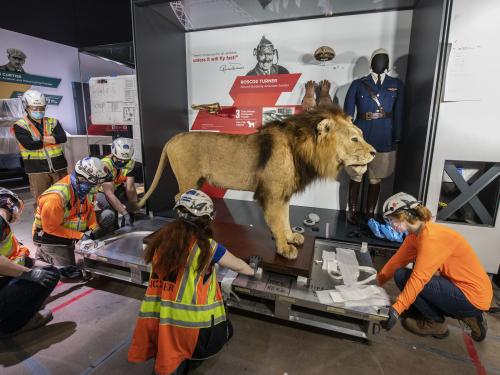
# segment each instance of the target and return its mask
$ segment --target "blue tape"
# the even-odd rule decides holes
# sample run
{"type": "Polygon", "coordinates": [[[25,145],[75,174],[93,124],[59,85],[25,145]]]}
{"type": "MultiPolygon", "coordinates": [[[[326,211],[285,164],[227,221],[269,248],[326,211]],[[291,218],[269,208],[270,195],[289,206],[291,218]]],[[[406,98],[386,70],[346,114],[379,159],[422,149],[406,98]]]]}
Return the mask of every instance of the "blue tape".
{"type": "Polygon", "coordinates": [[[125,346],[130,344],[131,340],[131,335],[130,335],[122,341],[108,352],[101,357],[84,370],[80,375],[88,375],[92,373],[99,367],[110,359],[114,354],[120,350],[125,346]]]}

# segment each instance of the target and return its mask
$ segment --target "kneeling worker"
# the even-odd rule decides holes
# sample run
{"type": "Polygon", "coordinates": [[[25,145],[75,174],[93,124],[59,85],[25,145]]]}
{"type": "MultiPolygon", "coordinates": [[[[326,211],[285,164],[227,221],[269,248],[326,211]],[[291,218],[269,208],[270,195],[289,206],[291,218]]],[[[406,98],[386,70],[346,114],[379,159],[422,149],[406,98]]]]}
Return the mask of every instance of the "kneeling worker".
{"type": "Polygon", "coordinates": [[[97,207],[101,210],[97,215],[97,219],[100,226],[104,232],[110,232],[117,228],[117,214],[122,215],[121,226],[128,226],[132,225],[133,219],[132,214],[138,202],[135,186],[135,162],[132,158],[134,153],[133,139],[119,138],[113,141],[111,150],[111,154],[103,158],[102,161],[108,168],[111,172],[113,180],[102,184],[101,191],[96,194],[97,207]],[[122,203],[128,203],[126,206],[122,203]]]}
{"type": "Polygon", "coordinates": [[[449,316],[461,321],[471,329],[471,336],[476,341],[482,341],[486,337],[487,327],[483,312],[489,310],[493,294],[491,282],[472,247],[460,234],[445,226],[431,221],[431,212],[410,195],[403,193],[397,193],[385,201],[383,208],[383,214],[389,224],[398,232],[409,231],[408,235],[399,249],[378,274],[378,284],[382,285],[393,276],[396,284],[401,291],[389,312],[389,319],[381,325],[390,330],[396,323],[400,315],[410,308],[419,315],[418,319],[408,317],[401,322],[407,330],[418,335],[445,338],[449,333],[444,316],[449,316]],[[409,262],[415,262],[412,270],[404,268],[409,262]]]}
{"type": "Polygon", "coordinates": [[[213,239],[210,225],[215,215],[214,203],[206,194],[198,190],[189,190],[181,196],[174,209],[178,218],[157,231],[151,239],[145,251],[145,260],[152,263],[152,270],[146,295],[142,303],[128,356],[130,362],[143,362],[155,356],[155,375],[165,375],[185,373],[190,359],[201,360],[217,354],[232,336],[232,327],[226,316],[221,290],[216,276],[215,263],[246,275],[254,275],[254,269],[242,260],[233,255],[213,239]]]}
{"type": "Polygon", "coordinates": [[[89,196],[98,185],[110,179],[110,172],[100,159],[92,157],[86,157],[76,163],[74,172],[59,181],[44,192],[39,198],[33,226],[33,241],[39,245],[36,258],[57,266],[75,265],[74,247],[77,240],[93,240],[101,235],[98,231],[98,226],[93,205],[90,201],[89,196]]]}
{"type": "Polygon", "coordinates": [[[21,216],[24,203],[15,193],[0,187],[0,315],[0,338],[6,338],[42,326],[51,320],[52,314],[50,310],[45,309],[39,310],[54,288],[59,280],[59,271],[54,266],[27,268],[28,263],[33,263],[32,259],[28,257],[29,251],[18,242],[9,225],[13,223],[21,216]]]}

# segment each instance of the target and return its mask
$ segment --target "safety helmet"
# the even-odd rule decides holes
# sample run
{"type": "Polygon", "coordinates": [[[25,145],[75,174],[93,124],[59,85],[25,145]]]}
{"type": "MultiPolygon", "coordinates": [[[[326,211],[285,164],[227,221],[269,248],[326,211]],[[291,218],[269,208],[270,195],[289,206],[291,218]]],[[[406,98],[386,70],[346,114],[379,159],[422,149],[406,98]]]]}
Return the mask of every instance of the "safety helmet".
{"type": "Polygon", "coordinates": [[[420,203],[416,198],[409,194],[402,192],[395,194],[388,198],[385,202],[383,206],[383,216],[385,217],[391,215],[400,210],[410,210],[416,208],[420,203]]]}
{"type": "Polygon", "coordinates": [[[119,159],[125,160],[129,160],[133,157],[134,151],[133,139],[128,138],[118,138],[113,141],[111,149],[112,156],[113,155],[119,159]]]}
{"type": "Polygon", "coordinates": [[[17,221],[17,219],[22,213],[24,207],[24,203],[22,199],[18,195],[11,191],[7,189],[0,187],[0,208],[7,210],[11,214],[12,218],[11,222],[17,221]]]}
{"type": "Polygon", "coordinates": [[[104,182],[109,182],[112,178],[111,172],[105,164],[99,159],[95,157],[85,157],[77,162],[75,167],[75,171],[77,175],[83,178],[88,182],[96,185],[100,184],[104,182]]]}
{"type": "Polygon", "coordinates": [[[25,110],[29,106],[46,106],[46,98],[44,94],[36,90],[30,90],[32,89],[25,91],[22,97],[22,103],[25,110]]]}
{"type": "Polygon", "coordinates": [[[191,189],[182,194],[178,201],[175,203],[174,209],[179,217],[189,219],[191,215],[191,217],[199,217],[206,216],[212,221],[215,217],[215,208],[212,199],[208,195],[203,192],[199,190],[191,189]],[[189,213],[182,212],[181,207],[184,207],[189,213]]]}

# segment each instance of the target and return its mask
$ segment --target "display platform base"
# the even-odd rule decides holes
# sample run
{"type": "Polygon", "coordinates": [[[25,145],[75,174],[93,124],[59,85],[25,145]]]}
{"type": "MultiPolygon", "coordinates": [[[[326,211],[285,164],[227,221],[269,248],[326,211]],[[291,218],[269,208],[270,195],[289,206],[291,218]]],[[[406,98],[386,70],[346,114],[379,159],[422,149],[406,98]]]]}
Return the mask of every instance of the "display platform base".
{"type": "Polygon", "coordinates": [[[287,275],[309,277],[311,272],[311,267],[314,251],[314,238],[310,236],[305,236],[305,241],[303,245],[298,247],[298,258],[293,260],[287,259],[276,253],[276,246],[269,230],[261,229],[252,226],[216,221],[213,226],[215,239],[226,247],[234,255],[247,261],[252,256],[259,256],[262,260],[260,266],[263,270],[287,275]]]}

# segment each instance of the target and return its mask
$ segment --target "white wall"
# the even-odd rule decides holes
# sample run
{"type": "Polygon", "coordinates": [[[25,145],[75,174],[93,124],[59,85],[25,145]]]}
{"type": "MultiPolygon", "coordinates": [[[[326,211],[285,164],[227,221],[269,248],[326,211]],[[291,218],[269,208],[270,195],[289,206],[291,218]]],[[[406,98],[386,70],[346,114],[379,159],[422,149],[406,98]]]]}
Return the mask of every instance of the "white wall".
{"type": "MultiPolygon", "coordinates": [[[[461,84],[466,82],[464,93],[454,93],[454,102],[444,102],[440,105],[434,153],[432,163],[427,205],[436,214],[440,192],[443,169],[445,160],[460,160],[500,162],[500,129],[498,113],[498,63],[500,59],[500,51],[498,42],[500,11],[500,2],[496,0],[484,0],[477,2],[471,2],[467,0],[454,0],[453,5],[449,43],[465,46],[473,46],[475,51],[472,56],[466,57],[461,63],[464,69],[463,74],[453,77],[448,69],[445,91],[452,85],[456,87],[465,87],[461,84]],[[468,70],[468,61],[475,62],[472,71],[468,70]]],[[[500,215],[498,215],[494,228],[454,224],[446,224],[464,235],[478,253],[483,264],[490,273],[497,273],[500,260],[500,215]]]]}
{"type": "MultiPolygon", "coordinates": [[[[277,104],[296,105],[300,104],[304,94],[304,85],[306,81],[328,79],[332,84],[331,93],[337,96],[342,107],[348,87],[352,81],[369,73],[369,59],[373,51],[378,48],[386,48],[389,52],[392,66],[398,66],[389,73],[404,79],[410,36],[412,11],[395,11],[287,22],[186,33],[188,92],[189,104],[211,103],[217,101],[222,105],[230,105],[234,102],[228,93],[237,75],[244,75],[256,65],[256,59],[252,53],[263,34],[274,43],[279,52],[279,64],[284,66],[292,73],[303,73],[293,92],[282,94],[277,104]],[[231,62],[241,65],[244,69],[220,72],[222,62],[196,63],[192,61],[194,55],[226,52],[233,51],[239,58],[231,62]],[[337,55],[330,65],[322,66],[313,60],[312,55],[316,48],[323,45],[331,46],[335,50],[337,55]]],[[[303,194],[292,197],[292,204],[335,209],[343,208],[340,202],[345,200],[346,191],[340,191],[340,184],[336,182],[319,182],[309,187],[303,194]]],[[[253,194],[231,191],[226,194],[226,198],[251,199],[253,194]]],[[[193,123],[197,112],[189,110],[190,127],[193,123]]],[[[392,189],[392,179],[388,179],[385,191],[392,189]]]]}
{"type": "MultiPolygon", "coordinates": [[[[65,130],[72,134],[77,134],[75,115],[72,86],[72,82],[80,80],[78,61],[78,52],[76,48],[60,44],[18,33],[3,29],[0,29],[0,65],[8,63],[6,50],[9,48],[16,48],[22,50],[27,56],[24,68],[27,73],[36,75],[47,76],[62,79],[58,88],[53,88],[32,86],[33,89],[37,89],[43,93],[63,96],[62,100],[58,106],[52,105],[47,107],[47,115],[58,118],[61,122],[65,130]]],[[[0,85],[5,84],[0,81],[0,85]]]]}

